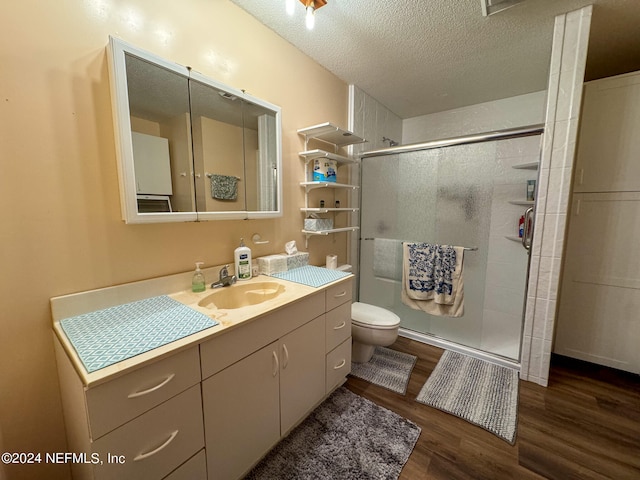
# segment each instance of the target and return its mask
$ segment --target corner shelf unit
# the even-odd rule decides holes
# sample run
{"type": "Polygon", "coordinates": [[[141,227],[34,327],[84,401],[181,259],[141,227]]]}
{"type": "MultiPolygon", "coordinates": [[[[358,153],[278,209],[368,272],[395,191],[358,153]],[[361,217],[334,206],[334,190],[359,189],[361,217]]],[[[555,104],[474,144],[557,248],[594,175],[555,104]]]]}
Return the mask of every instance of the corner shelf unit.
{"type": "MultiPolygon", "coordinates": [[[[356,185],[322,181],[308,181],[312,176],[313,169],[309,167],[316,159],[327,159],[335,161],[338,166],[347,165],[359,165],[357,161],[351,158],[337,153],[340,148],[365,142],[366,140],[329,122],[297,130],[298,134],[303,136],[305,141],[305,151],[299,153],[300,158],[305,162],[305,180],[299,184],[305,189],[305,206],[300,209],[304,214],[335,214],[343,212],[353,213],[358,212],[359,208],[350,207],[340,208],[310,207],[309,202],[309,191],[322,188],[354,190],[360,188],[356,185]],[[334,152],[318,149],[308,150],[308,144],[311,139],[317,140],[333,146],[334,152]]],[[[357,225],[325,230],[312,231],[303,229],[301,233],[305,234],[308,248],[308,239],[312,236],[325,236],[334,233],[356,231],[360,229],[357,225]]]]}
{"type": "MultiPolygon", "coordinates": [[[[539,162],[537,161],[535,162],[530,162],[513,165],[510,167],[514,169],[535,170],[539,170],[539,162]]],[[[509,200],[508,203],[515,205],[529,207],[533,207],[535,204],[535,200],[509,200]]],[[[515,235],[506,235],[503,237],[509,240],[520,243],[522,242],[522,237],[515,235]]]]}

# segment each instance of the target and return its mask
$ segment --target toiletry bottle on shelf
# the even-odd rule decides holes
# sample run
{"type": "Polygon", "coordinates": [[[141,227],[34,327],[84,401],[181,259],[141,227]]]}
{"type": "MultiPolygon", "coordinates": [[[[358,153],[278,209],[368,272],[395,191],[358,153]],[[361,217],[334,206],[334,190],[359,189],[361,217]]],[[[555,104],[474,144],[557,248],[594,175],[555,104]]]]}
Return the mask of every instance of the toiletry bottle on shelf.
{"type": "Polygon", "coordinates": [[[192,292],[197,293],[206,291],[206,285],[204,276],[200,269],[200,266],[203,265],[203,262],[196,262],[196,269],[193,275],[192,280],[192,292]]]}
{"type": "Polygon", "coordinates": [[[524,229],[525,219],[524,215],[522,215],[519,220],[519,224],[518,235],[521,239],[522,238],[524,234],[524,229]]]}
{"type": "Polygon", "coordinates": [[[246,280],[250,279],[252,275],[251,266],[252,262],[251,249],[244,244],[243,238],[241,238],[239,247],[235,249],[234,253],[235,265],[235,269],[238,280],[246,280]]]}

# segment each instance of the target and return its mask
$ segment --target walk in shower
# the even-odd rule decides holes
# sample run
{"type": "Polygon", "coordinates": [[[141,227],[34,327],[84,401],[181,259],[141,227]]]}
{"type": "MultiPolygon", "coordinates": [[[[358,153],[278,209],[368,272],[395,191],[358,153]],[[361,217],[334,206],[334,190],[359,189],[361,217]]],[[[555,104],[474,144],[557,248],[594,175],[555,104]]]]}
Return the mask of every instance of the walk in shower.
{"type": "Polygon", "coordinates": [[[529,254],[518,237],[520,218],[533,203],[527,200],[527,182],[537,179],[542,128],[533,127],[417,145],[396,147],[361,154],[361,204],[359,286],[359,301],[383,307],[395,312],[401,319],[401,334],[441,346],[474,350],[503,358],[507,363],[519,361],[529,254]],[[434,316],[408,307],[401,301],[402,241],[464,246],[464,315],[458,318],[434,316]]]}

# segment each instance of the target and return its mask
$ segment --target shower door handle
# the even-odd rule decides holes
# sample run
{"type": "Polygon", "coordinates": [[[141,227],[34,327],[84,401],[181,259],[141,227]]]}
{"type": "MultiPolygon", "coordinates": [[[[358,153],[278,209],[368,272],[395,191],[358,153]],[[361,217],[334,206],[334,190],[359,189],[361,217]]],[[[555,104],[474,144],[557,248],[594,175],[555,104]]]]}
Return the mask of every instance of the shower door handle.
{"type": "Polygon", "coordinates": [[[528,254],[530,252],[532,239],[533,229],[533,215],[534,207],[529,207],[524,214],[524,229],[522,239],[522,244],[528,254]]]}

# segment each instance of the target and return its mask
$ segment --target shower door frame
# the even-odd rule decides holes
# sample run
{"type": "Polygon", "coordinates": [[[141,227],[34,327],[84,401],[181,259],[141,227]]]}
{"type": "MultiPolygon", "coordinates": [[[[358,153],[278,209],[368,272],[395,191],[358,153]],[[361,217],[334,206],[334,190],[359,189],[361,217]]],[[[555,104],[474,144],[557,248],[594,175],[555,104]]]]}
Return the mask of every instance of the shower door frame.
{"type": "MultiPolygon", "coordinates": [[[[358,153],[357,157],[361,163],[361,169],[363,159],[370,157],[376,157],[443,148],[453,146],[466,145],[541,135],[544,133],[544,124],[534,124],[526,126],[474,134],[438,140],[379,149],[358,153]]],[[[522,351],[522,332],[526,307],[526,300],[522,309],[522,319],[520,339],[519,359],[515,360],[476,348],[457,343],[431,334],[419,332],[400,327],[400,335],[409,338],[442,348],[451,350],[478,358],[507,367],[519,370],[522,351]]],[[[527,233],[529,234],[529,248],[525,247],[528,256],[525,283],[525,300],[527,295],[530,264],[530,248],[534,230],[533,225],[527,233]]],[[[358,300],[360,295],[360,279],[361,243],[363,239],[359,235],[357,244],[358,272],[356,279],[356,290],[358,300]]],[[[358,205],[362,206],[362,172],[360,178],[360,186],[358,194],[358,205]]],[[[360,208],[358,225],[362,225],[362,208],[360,208]]]]}

